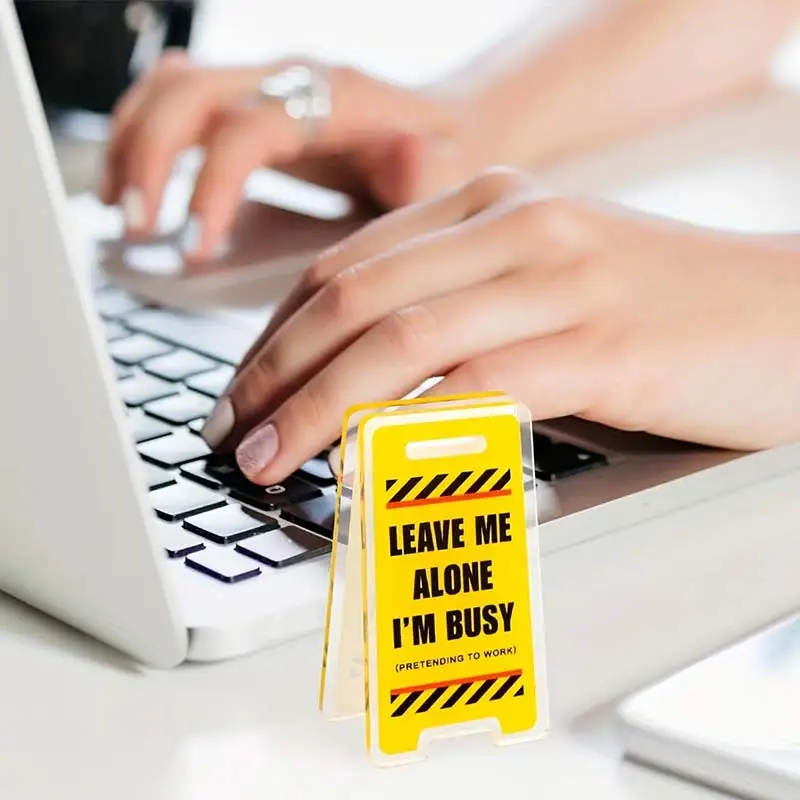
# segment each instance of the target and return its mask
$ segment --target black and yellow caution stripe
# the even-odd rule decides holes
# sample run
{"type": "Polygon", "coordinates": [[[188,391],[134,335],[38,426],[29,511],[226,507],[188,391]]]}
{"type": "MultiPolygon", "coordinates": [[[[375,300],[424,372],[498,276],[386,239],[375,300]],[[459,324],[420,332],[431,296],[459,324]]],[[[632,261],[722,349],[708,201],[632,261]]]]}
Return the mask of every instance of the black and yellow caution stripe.
{"type": "Polygon", "coordinates": [[[424,713],[436,708],[442,710],[452,708],[459,704],[466,705],[473,705],[481,701],[490,702],[500,700],[508,695],[514,689],[512,697],[524,696],[524,686],[521,680],[523,670],[512,670],[493,674],[463,678],[453,680],[395,689],[391,691],[390,698],[393,709],[391,717],[400,717],[412,710],[416,713],[424,713]]]}
{"type": "MultiPolygon", "coordinates": [[[[508,486],[511,481],[511,469],[501,470],[490,468],[481,472],[465,471],[455,474],[441,473],[429,478],[422,476],[413,476],[405,480],[388,498],[386,508],[393,509],[450,502],[458,502],[496,497],[508,496],[512,493],[508,486]]],[[[390,492],[398,483],[398,479],[387,479],[385,491],[390,492]]]]}

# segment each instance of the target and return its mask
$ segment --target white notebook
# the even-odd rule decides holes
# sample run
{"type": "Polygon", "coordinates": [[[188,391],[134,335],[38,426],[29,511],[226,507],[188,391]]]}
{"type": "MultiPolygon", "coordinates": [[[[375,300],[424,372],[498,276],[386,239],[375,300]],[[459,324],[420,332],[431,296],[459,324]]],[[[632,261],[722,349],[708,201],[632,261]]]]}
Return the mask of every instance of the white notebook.
{"type": "Polygon", "coordinates": [[[796,616],[713,656],[629,698],[618,708],[619,737],[629,758],[730,793],[755,800],[800,800],[800,616],[796,616]]]}

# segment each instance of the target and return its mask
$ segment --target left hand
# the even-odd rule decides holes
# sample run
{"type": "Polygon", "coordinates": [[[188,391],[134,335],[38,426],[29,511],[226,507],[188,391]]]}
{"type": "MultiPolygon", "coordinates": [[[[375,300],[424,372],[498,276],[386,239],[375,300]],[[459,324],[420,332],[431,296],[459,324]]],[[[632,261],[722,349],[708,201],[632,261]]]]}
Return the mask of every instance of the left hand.
{"type": "Polygon", "coordinates": [[[235,446],[240,466],[252,481],[267,484],[280,480],[337,437],[344,412],[352,403],[398,399],[430,376],[445,376],[432,391],[438,395],[500,390],[527,404],[535,420],[572,415],[616,427],[734,449],[757,449],[800,439],[800,254],[763,239],[710,232],[571,199],[545,196],[530,175],[495,169],[442,198],[396,211],[365,227],[313,264],[249,355],[205,431],[211,445],[235,446]]]}
{"type": "Polygon", "coordinates": [[[285,112],[281,105],[260,100],[259,87],[266,76],[279,74],[291,61],[241,68],[216,68],[194,65],[184,53],[166,51],[155,68],[144,75],[120,99],[114,111],[101,190],[103,202],[123,204],[127,235],[137,238],[151,236],[155,231],[165,189],[179,154],[190,147],[201,147],[205,156],[191,197],[183,252],[187,263],[212,260],[231,232],[248,177],[258,168],[267,167],[368,200],[384,208],[395,208],[426,197],[445,187],[457,185],[483,161],[481,129],[469,104],[433,91],[415,91],[385,82],[353,68],[331,65],[325,67],[331,94],[331,114],[309,140],[303,125],[285,112]]]}

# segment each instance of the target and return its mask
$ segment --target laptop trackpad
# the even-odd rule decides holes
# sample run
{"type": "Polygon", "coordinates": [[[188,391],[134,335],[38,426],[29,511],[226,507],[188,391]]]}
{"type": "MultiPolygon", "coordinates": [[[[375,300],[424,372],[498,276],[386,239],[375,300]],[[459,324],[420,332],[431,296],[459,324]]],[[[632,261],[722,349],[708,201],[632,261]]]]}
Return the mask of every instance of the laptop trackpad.
{"type": "Polygon", "coordinates": [[[106,278],[132,292],[158,303],[186,309],[200,309],[224,306],[254,307],[279,299],[286,293],[317,254],[365,224],[373,215],[345,195],[273,172],[264,170],[254,174],[248,183],[246,195],[226,247],[215,259],[203,264],[185,264],[182,251],[182,238],[193,182],[191,174],[181,174],[172,181],[165,196],[159,224],[159,235],[145,241],[132,242],[124,240],[121,215],[117,208],[110,211],[117,218],[109,236],[108,210],[96,201],[97,209],[85,198],[81,212],[83,228],[96,243],[97,265],[106,278]],[[92,231],[92,216],[97,218],[96,232],[92,231]]]}

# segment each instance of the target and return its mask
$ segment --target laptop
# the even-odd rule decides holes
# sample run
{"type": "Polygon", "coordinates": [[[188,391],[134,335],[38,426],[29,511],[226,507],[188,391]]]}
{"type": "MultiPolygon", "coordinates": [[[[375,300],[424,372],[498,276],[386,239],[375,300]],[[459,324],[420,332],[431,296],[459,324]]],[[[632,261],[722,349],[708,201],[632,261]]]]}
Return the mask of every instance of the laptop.
{"type": "MultiPolygon", "coordinates": [[[[197,431],[260,327],[251,316],[185,314],[144,301],[90,276],[65,221],[66,199],[50,137],[11,0],[0,0],[0,102],[3,137],[0,164],[5,186],[0,196],[0,352],[4,391],[0,400],[1,484],[0,589],[147,664],[158,667],[236,657],[322,628],[327,591],[335,483],[322,452],[280,485],[264,487],[246,482],[230,458],[212,456],[197,431]]],[[[538,480],[544,554],[552,552],[800,466],[795,450],[747,456],[605,429],[573,419],[537,425],[529,491],[538,480]]]]}
{"type": "Polygon", "coordinates": [[[732,646],[640,692],[624,702],[618,710],[619,736],[629,759],[752,800],[800,800],[800,617],[793,616],[732,646]]]}

